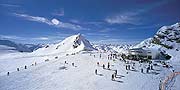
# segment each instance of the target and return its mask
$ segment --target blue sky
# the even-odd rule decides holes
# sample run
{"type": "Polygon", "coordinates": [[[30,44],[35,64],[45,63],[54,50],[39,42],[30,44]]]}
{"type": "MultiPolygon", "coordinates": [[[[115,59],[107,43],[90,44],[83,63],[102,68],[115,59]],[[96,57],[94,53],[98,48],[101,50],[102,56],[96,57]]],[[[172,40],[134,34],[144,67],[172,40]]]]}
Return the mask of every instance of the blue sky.
{"type": "Polygon", "coordinates": [[[154,35],[161,26],[166,25],[175,24],[173,23],[179,22],[180,16],[179,7],[180,0],[0,0],[0,38],[4,38],[14,40],[18,42],[29,43],[51,43],[58,42],[62,40],[66,37],[74,34],[81,33],[89,40],[96,43],[135,43],[150,37],[154,35]]]}

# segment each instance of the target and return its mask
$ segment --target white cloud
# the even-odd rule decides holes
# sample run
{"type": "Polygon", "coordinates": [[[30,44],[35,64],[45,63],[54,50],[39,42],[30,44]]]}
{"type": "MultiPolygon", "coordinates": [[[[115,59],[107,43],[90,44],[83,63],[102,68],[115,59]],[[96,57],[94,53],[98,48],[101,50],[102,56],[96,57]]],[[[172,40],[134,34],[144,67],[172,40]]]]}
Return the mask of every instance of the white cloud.
{"type": "Polygon", "coordinates": [[[48,24],[49,25],[53,25],[53,23],[50,23],[52,22],[47,19],[43,17],[36,16],[32,16],[25,14],[21,14],[15,13],[13,14],[19,17],[21,17],[25,19],[30,21],[34,21],[48,24]]]}
{"type": "Polygon", "coordinates": [[[139,13],[127,12],[125,13],[121,13],[113,16],[109,16],[106,18],[105,19],[106,22],[112,24],[135,24],[135,25],[139,24],[139,23],[138,19],[139,21],[138,17],[135,16],[139,13]]]}
{"type": "Polygon", "coordinates": [[[64,16],[64,8],[60,8],[62,9],[56,10],[56,11],[51,14],[53,15],[60,16],[64,16]]]}
{"type": "Polygon", "coordinates": [[[117,29],[114,28],[106,28],[99,30],[99,32],[104,33],[106,33],[117,29]]]}
{"type": "Polygon", "coordinates": [[[35,44],[43,43],[47,43],[45,44],[50,43],[55,43],[59,42],[65,38],[66,37],[70,35],[68,34],[62,34],[54,33],[56,34],[45,36],[31,37],[25,37],[13,35],[0,35],[0,39],[5,40],[10,40],[21,43],[37,43],[35,44]]]}
{"type": "Polygon", "coordinates": [[[70,22],[77,24],[92,25],[93,25],[97,27],[100,27],[103,23],[104,25],[104,22],[98,21],[92,21],[94,22],[90,21],[91,22],[87,21],[82,21],[74,19],[71,19],[70,22]]]}
{"type": "Polygon", "coordinates": [[[38,40],[49,40],[49,38],[47,37],[36,37],[38,38],[33,38],[31,39],[38,40]]]}
{"type": "Polygon", "coordinates": [[[80,25],[69,23],[62,22],[57,19],[53,18],[55,19],[50,20],[46,18],[37,16],[32,16],[25,14],[21,14],[15,13],[13,14],[19,17],[21,17],[27,20],[32,21],[43,23],[53,26],[59,28],[63,28],[75,30],[82,30],[87,29],[80,26],[80,25]]]}
{"type": "Polygon", "coordinates": [[[22,40],[26,40],[26,38],[13,35],[0,35],[0,39],[8,39],[17,40],[15,39],[22,40]]]}
{"type": "Polygon", "coordinates": [[[101,33],[87,33],[84,35],[93,36],[105,36],[109,34],[101,33]]]}
{"type": "Polygon", "coordinates": [[[51,22],[56,25],[60,24],[59,23],[59,20],[55,19],[52,19],[51,22]]]}
{"type": "Polygon", "coordinates": [[[0,6],[7,7],[22,7],[20,5],[10,4],[0,4],[0,6]]]}

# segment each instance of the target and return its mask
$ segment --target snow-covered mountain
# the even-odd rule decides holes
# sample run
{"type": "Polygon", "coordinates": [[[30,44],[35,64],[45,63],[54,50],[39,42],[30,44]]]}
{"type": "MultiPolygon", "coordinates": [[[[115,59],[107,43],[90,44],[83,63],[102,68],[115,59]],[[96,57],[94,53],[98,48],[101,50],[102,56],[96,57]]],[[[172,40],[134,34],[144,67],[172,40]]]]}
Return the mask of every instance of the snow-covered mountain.
{"type": "Polygon", "coordinates": [[[179,52],[180,48],[180,23],[178,23],[168,26],[164,26],[159,29],[155,35],[151,38],[149,38],[134,46],[133,48],[147,48],[152,49],[158,51],[156,50],[163,52],[164,52],[172,56],[173,57],[177,55],[178,53],[180,54],[179,52]]]}
{"type": "Polygon", "coordinates": [[[155,35],[151,38],[149,38],[143,41],[139,44],[134,47],[157,47],[157,46],[167,49],[179,49],[180,47],[180,23],[176,23],[176,24],[169,26],[165,26],[161,27],[155,35]]]}
{"type": "Polygon", "coordinates": [[[131,47],[133,45],[127,45],[129,44],[125,45],[118,45],[104,44],[96,44],[92,46],[98,50],[98,51],[105,52],[113,52],[118,53],[116,52],[121,53],[125,51],[131,47]]]}
{"type": "Polygon", "coordinates": [[[48,54],[59,53],[66,53],[70,54],[82,51],[88,51],[97,50],[93,47],[92,46],[88,40],[84,38],[81,34],[76,34],[78,35],[73,35],[69,37],[68,37],[61,42],[60,43],[47,45],[46,46],[35,51],[34,53],[44,53],[48,54]]]}
{"type": "Polygon", "coordinates": [[[3,52],[31,52],[35,50],[36,50],[36,49],[41,47],[41,45],[26,44],[15,43],[15,42],[9,40],[1,39],[0,40],[0,51],[3,52]]]}

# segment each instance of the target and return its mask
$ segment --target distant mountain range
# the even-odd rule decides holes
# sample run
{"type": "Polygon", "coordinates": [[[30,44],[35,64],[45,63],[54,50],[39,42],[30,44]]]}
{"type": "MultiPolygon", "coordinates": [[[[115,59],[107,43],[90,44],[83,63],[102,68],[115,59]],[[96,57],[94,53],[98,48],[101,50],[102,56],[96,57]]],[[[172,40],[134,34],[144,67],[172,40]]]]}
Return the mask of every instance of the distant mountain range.
{"type": "Polygon", "coordinates": [[[6,51],[17,52],[15,51],[22,52],[31,52],[37,49],[42,47],[42,45],[38,44],[39,45],[29,44],[22,44],[11,41],[10,40],[0,39],[0,48],[1,52],[6,51]]]}

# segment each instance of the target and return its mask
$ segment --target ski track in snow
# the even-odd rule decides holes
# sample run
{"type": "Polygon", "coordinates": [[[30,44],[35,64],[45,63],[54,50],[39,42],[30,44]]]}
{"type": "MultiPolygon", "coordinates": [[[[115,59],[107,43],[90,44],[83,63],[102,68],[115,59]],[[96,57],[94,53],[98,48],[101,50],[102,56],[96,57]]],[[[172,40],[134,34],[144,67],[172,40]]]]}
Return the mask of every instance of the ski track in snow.
{"type": "MultiPolygon", "coordinates": [[[[19,72],[14,68],[17,65],[12,65],[14,69],[14,71],[10,72],[10,77],[5,74],[0,75],[0,90],[121,90],[119,89],[126,90],[158,90],[159,81],[161,74],[157,75],[142,73],[137,69],[141,68],[137,62],[135,62],[135,67],[138,71],[126,71],[124,62],[116,60],[117,61],[110,60],[106,60],[107,53],[102,54],[103,59],[99,57],[99,53],[94,53],[91,57],[88,53],[84,54],[80,54],[65,56],[58,55],[57,59],[53,58],[57,55],[47,56],[44,58],[34,57],[28,59],[42,60],[35,66],[29,66],[25,69],[21,68],[19,72]],[[118,72],[119,78],[116,78],[116,81],[111,81],[111,75],[115,72],[112,70],[116,70],[117,68],[118,72]],[[102,64],[108,65],[107,64],[109,61],[111,65],[111,70],[103,69],[102,68],[102,64]],[[96,68],[98,70],[98,74],[97,76],[94,72],[96,68]],[[99,60],[101,66],[97,66],[96,64],[99,60]],[[49,61],[45,62],[44,59],[47,59],[48,57],[49,61]],[[68,64],[63,64],[66,60],[68,64]],[[75,66],[70,65],[74,62],[75,66]],[[97,55],[94,59],[93,55],[97,55]]],[[[31,65],[31,61],[30,63],[27,59],[25,59],[25,63],[29,65],[31,65]]],[[[145,64],[143,64],[143,68],[144,67],[148,66],[145,64]]],[[[13,69],[11,67],[7,67],[5,68],[9,68],[13,69]]],[[[24,60],[24,57],[20,59],[24,60]]],[[[155,68],[159,70],[159,67],[155,68]]],[[[4,73],[7,72],[8,71],[4,71],[4,73]]]]}

